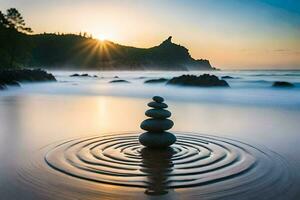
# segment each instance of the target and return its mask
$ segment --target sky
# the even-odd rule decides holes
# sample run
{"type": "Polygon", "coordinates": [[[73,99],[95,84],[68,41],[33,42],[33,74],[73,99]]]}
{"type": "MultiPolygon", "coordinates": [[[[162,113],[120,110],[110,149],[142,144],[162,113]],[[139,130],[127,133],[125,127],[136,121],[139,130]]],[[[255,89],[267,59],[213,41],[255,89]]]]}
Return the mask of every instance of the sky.
{"type": "Polygon", "coordinates": [[[53,32],[75,33],[84,32],[90,33],[96,38],[110,40],[117,43],[125,45],[145,48],[158,45],[169,36],[173,36],[173,42],[187,47],[194,58],[209,59],[212,65],[218,68],[225,69],[300,69],[300,0],[180,0],[154,0],[148,1],[134,0],[18,0],[0,0],[0,10],[4,12],[7,8],[14,7],[20,11],[28,25],[33,29],[34,33],[53,32]]]}

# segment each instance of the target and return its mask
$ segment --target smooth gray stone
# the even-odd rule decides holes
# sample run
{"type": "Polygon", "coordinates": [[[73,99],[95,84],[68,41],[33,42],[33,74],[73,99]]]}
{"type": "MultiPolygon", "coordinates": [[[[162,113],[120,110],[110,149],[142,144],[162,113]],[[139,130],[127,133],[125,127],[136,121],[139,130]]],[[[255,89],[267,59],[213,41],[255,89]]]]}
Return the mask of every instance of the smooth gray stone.
{"type": "Polygon", "coordinates": [[[140,126],[141,128],[142,129],[151,132],[159,132],[171,129],[172,128],[174,124],[173,121],[172,121],[168,119],[147,119],[143,121],[140,126]]]}
{"type": "Polygon", "coordinates": [[[169,118],[171,116],[171,112],[167,110],[161,109],[150,109],[146,111],[145,114],[147,116],[152,118],[163,119],[169,118]]]}
{"type": "Polygon", "coordinates": [[[153,102],[151,102],[149,103],[148,104],[149,107],[160,109],[169,107],[168,106],[168,105],[164,103],[153,102]]]}
{"type": "Polygon", "coordinates": [[[172,133],[166,132],[154,132],[156,133],[150,132],[145,132],[139,136],[139,140],[141,144],[147,147],[152,148],[166,148],[175,143],[176,141],[176,137],[172,133]]]}
{"type": "Polygon", "coordinates": [[[165,99],[159,96],[155,96],[152,98],[155,102],[160,103],[162,103],[164,100],[165,99]]]}

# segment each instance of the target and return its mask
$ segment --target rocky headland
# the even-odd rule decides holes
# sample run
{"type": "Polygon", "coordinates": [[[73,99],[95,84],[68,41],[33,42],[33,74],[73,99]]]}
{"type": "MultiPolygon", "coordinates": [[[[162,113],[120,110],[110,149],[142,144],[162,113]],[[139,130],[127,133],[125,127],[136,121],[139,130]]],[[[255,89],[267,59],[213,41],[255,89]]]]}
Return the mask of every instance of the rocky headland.
{"type": "Polygon", "coordinates": [[[8,86],[20,86],[20,83],[25,82],[39,82],[52,81],[56,81],[55,77],[50,73],[46,72],[45,70],[35,69],[34,70],[30,69],[13,69],[9,70],[0,70],[0,89],[4,89],[8,86]]]}

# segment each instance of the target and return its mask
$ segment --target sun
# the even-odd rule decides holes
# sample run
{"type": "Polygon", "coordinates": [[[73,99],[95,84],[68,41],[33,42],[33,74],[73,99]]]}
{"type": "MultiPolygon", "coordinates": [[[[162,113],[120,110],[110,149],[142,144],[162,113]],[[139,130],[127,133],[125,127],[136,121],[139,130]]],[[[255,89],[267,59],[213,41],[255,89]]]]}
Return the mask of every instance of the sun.
{"type": "Polygon", "coordinates": [[[110,39],[106,36],[108,35],[103,34],[98,34],[96,37],[98,40],[103,41],[110,39]]]}

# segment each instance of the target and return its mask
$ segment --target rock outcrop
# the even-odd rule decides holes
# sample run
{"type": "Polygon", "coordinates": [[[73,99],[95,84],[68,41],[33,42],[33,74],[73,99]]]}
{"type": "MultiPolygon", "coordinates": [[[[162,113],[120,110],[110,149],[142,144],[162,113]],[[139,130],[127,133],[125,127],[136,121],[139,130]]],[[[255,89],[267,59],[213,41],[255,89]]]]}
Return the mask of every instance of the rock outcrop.
{"type": "Polygon", "coordinates": [[[154,83],[164,83],[168,81],[168,79],[164,78],[159,78],[157,79],[150,79],[145,81],[144,83],[151,83],[149,84],[154,83]]]}
{"type": "Polygon", "coordinates": [[[39,82],[52,81],[56,81],[55,77],[50,73],[47,73],[46,71],[38,69],[33,70],[29,69],[14,69],[10,70],[0,70],[0,89],[5,89],[7,85],[8,86],[20,86],[19,82],[20,83],[25,82],[39,82]]]}
{"type": "Polygon", "coordinates": [[[172,85],[189,86],[208,87],[229,87],[229,84],[224,80],[220,79],[216,76],[214,75],[204,74],[199,76],[193,75],[184,75],[170,79],[167,83],[168,84],[172,85]]]}
{"type": "Polygon", "coordinates": [[[86,73],[82,74],[75,73],[75,74],[70,75],[70,77],[92,77],[97,78],[98,76],[97,75],[93,75],[93,76],[86,73]]]}
{"type": "Polygon", "coordinates": [[[294,87],[294,84],[290,83],[291,82],[279,81],[275,81],[272,86],[275,87],[294,87]]]}
{"type": "Polygon", "coordinates": [[[108,83],[131,83],[129,81],[121,79],[117,80],[113,80],[108,83]]]}

